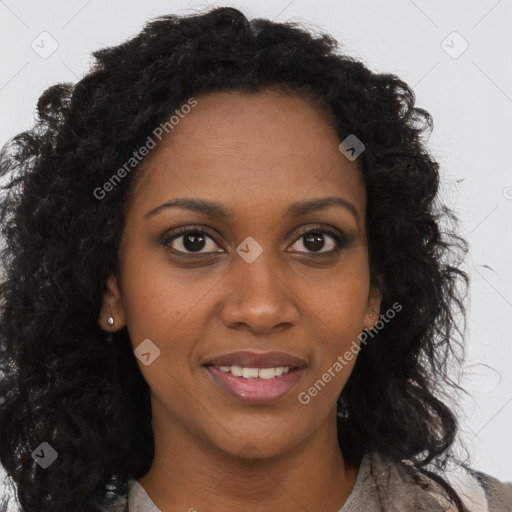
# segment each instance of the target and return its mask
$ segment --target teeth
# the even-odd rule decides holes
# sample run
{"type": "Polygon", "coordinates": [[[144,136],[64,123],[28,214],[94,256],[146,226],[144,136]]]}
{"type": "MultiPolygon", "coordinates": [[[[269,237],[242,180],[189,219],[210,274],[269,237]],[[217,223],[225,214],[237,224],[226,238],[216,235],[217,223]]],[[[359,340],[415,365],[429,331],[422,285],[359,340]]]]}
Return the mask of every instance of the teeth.
{"type": "Polygon", "coordinates": [[[243,368],[239,366],[231,366],[230,369],[231,373],[236,376],[238,377],[242,377],[243,375],[243,368]]]}
{"type": "Polygon", "coordinates": [[[270,379],[276,376],[276,368],[260,368],[258,373],[258,377],[262,379],[270,379]]]}
{"type": "Polygon", "coordinates": [[[258,378],[267,380],[275,377],[280,376],[290,371],[289,367],[256,368],[252,368],[236,366],[219,366],[218,369],[225,373],[230,373],[238,377],[243,377],[247,379],[251,379],[258,378]]]}
{"type": "Polygon", "coordinates": [[[257,378],[259,373],[259,369],[257,368],[243,368],[242,375],[243,377],[247,379],[252,378],[257,378]]]}

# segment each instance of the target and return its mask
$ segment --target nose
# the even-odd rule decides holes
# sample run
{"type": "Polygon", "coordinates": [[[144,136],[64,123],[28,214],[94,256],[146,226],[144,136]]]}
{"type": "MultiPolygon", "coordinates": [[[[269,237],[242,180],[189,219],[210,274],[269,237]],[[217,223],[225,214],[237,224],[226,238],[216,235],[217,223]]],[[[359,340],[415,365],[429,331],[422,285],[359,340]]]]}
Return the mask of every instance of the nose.
{"type": "Polygon", "coordinates": [[[255,261],[249,263],[240,257],[234,262],[232,269],[226,277],[225,300],[223,304],[221,316],[223,323],[230,328],[246,329],[259,334],[268,334],[276,330],[281,330],[296,325],[298,321],[300,309],[297,300],[297,296],[294,292],[291,276],[296,275],[282,263],[280,264],[273,260],[272,264],[264,251],[255,261]]]}

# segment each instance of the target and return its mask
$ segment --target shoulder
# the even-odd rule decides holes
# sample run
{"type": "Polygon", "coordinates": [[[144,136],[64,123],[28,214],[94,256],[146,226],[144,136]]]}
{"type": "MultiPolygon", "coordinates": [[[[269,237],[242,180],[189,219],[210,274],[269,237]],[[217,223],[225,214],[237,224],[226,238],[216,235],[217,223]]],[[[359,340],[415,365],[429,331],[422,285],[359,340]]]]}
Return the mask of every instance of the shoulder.
{"type": "Polygon", "coordinates": [[[128,492],[128,512],[161,512],[152,501],[142,485],[135,479],[129,479],[127,484],[128,492]]]}
{"type": "Polygon", "coordinates": [[[512,512],[512,482],[502,482],[495,478],[484,473],[473,470],[462,465],[458,465],[451,467],[440,475],[449,483],[458,494],[463,502],[470,512],[512,512]]]}
{"type": "Polygon", "coordinates": [[[492,476],[468,468],[461,464],[449,464],[444,471],[432,471],[432,477],[427,476],[405,461],[398,461],[377,453],[367,455],[366,467],[371,466],[373,478],[378,486],[384,485],[388,495],[401,496],[408,495],[407,505],[414,504],[420,511],[423,507],[443,511],[455,512],[457,508],[449,508],[450,504],[443,489],[434,476],[440,477],[450,485],[457,493],[469,512],[512,512],[512,482],[502,482],[492,476]],[[436,508],[431,501],[435,500],[436,508]]]}
{"type": "Polygon", "coordinates": [[[488,502],[488,508],[489,512],[512,512],[512,481],[508,482],[503,482],[489,475],[480,472],[468,470],[484,491],[488,502]]]}

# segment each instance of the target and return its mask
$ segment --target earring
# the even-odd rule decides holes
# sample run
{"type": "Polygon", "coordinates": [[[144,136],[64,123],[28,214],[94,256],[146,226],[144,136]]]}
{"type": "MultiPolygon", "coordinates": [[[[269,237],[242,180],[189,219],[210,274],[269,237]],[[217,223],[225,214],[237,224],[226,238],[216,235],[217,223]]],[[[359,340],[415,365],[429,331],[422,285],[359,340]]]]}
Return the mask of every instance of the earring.
{"type": "MultiPolygon", "coordinates": [[[[114,319],[112,315],[110,315],[107,320],[107,322],[109,326],[113,326],[114,324],[114,319]]],[[[112,333],[108,333],[106,336],[106,339],[108,342],[112,341],[113,337],[112,333]]]]}
{"type": "MultiPolygon", "coordinates": [[[[372,310],[369,315],[370,315],[371,318],[374,318],[375,316],[375,312],[376,311],[372,310]]],[[[369,327],[364,330],[370,330],[374,327],[373,325],[369,327]]]]}

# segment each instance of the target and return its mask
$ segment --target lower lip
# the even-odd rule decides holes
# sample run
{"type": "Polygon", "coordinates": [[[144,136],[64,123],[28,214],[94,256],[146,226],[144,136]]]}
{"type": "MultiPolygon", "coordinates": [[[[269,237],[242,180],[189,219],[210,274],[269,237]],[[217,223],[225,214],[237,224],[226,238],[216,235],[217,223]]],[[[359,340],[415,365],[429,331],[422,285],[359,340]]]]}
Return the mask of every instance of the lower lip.
{"type": "Polygon", "coordinates": [[[257,378],[247,379],[243,377],[238,377],[228,372],[224,372],[213,366],[206,366],[205,368],[216,384],[233,397],[243,402],[250,404],[265,404],[277,401],[292,390],[296,385],[304,372],[304,368],[296,368],[280,376],[269,379],[263,379],[257,378]]]}

